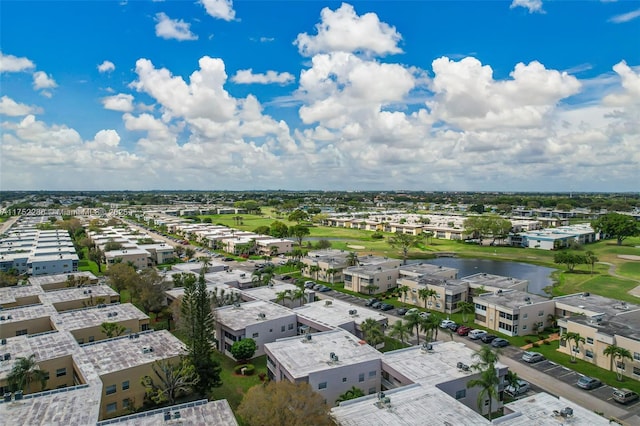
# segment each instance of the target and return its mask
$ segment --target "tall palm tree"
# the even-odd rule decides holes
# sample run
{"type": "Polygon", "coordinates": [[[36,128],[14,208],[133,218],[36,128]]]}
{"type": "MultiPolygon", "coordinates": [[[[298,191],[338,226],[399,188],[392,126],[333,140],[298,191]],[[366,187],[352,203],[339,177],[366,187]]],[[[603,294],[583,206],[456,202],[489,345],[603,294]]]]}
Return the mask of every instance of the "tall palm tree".
{"type": "Polygon", "coordinates": [[[409,286],[405,285],[401,286],[397,289],[403,294],[403,303],[407,304],[406,303],[406,301],[407,295],[411,289],[410,288],[409,286]]]}
{"type": "Polygon", "coordinates": [[[363,334],[364,338],[370,345],[375,347],[378,344],[384,342],[384,332],[380,323],[372,318],[367,318],[361,325],[360,327],[363,334]]]}
{"type": "Polygon", "coordinates": [[[517,373],[514,372],[508,369],[505,379],[507,386],[511,387],[516,390],[519,388],[519,382],[520,378],[517,373]]]}
{"type": "Polygon", "coordinates": [[[475,305],[471,302],[463,301],[457,303],[457,305],[460,310],[462,314],[462,318],[464,323],[467,323],[468,319],[468,315],[474,313],[475,309],[475,305]]]}
{"type": "Polygon", "coordinates": [[[304,288],[297,288],[296,290],[290,291],[290,295],[289,297],[292,302],[299,300],[303,302],[304,302],[306,295],[304,288]]]}
{"type": "Polygon", "coordinates": [[[594,266],[595,263],[599,261],[599,260],[595,255],[593,251],[590,250],[585,252],[585,259],[586,263],[590,265],[591,269],[591,274],[593,274],[594,266]]]}
{"type": "Polygon", "coordinates": [[[404,315],[407,322],[407,325],[411,331],[415,328],[416,332],[417,341],[418,345],[420,343],[419,338],[420,338],[419,333],[423,318],[417,313],[414,313],[410,314],[404,315]]]}
{"type": "Polygon", "coordinates": [[[318,272],[322,269],[317,265],[311,265],[309,268],[309,272],[312,277],[317,280],[318,278],[318,272]]]}
{"type": "Polygon", "coordinates": [[[412,329],[408,323],[401,320],[399,320],[392,324],[389,330],[389,336],[399,339],[403,344],[407,337],[409,337],[413,335],[412,329]]]}
{"type": "Polygon", "coordinates": [[[18,390],[29,392],[32,383],[39,382],[41,386],[41,391],[45,388],[47,380],[48,372],[41,370],[35,359],[35,355],[33,354],[28,357],[18,357],[15,362],[13,367],[7,377],[9,388],[15,391],[18,390]]]}
{"type": "Polygon", "coordinates": [[[477,371],[481,371],[487,368],[492,365],[494,365],[499,361],[500,350],[489,345],[481,346],[472,356],[473,359],[477,359],[477,362],[470,367],[477,371]]]}
{"type": "Polygon", "coordinates": [[[289,299],[290,295],[290,290],[284,290],[286,291],[277,292],[275,302],[278,303],[282,302],[282,305],[284,305],[285,300],[289,299]]]}
{"type": "Polygon", "coordinates": [[[359,261],[358,256],[356,252],[349,252],[346,259],[348,267],[349,266],[355,266],[359,265],[359,261]]]}
{"type": "Polygon", "coordinates": [[[560,337],[560,342],[568,342],[570,346],[571,358],[570,362],[575,363],[576,361],[576,354],[578,350],[580,343],[585,343],[585,338],[580,335],[579,333],[575,332],[565,332],[560,337]]]}
{"type": "Polygon", "coordinates": [[[499,379],[495,367],[495,365],[481,372],[479,378],[474,379],[467,381],[467,388],[478,387],[482,388],[478,395],[477,403],[478,405],[478,409],[482,412],[485,401],[488,397],[488,417],[491,422],[492,416],[492,401],[499,398],[498,391],[499,379]]]}
{"type": "Polygon", "coordinates": [[[603,352],[603,354],[610,357],[610,370],[613,370],[613,366],[614,360],[616,365],[616,375],[618,381],[622,381],[623,377],[622,370],[618,365],[625,359],[633,359],[631,353],[628,349],[624,348],[614,345],[609,345],[603,352]]]}
{"type": "Polygon", "coordinates": [[[439,326],[441,321],[441,319],[438,315],[432,314],[425,318],[424,318],[420,326],[421,330],[425,332],[425,338],[429,340],[429,341],[433,341],[437,339],[437,335],[439,326]]]}
{"type": "Polygon", "coordinates": [[[427,309],[427,301],[432,298],[435,300],[436,295],[437,297],[437,292],[434,290],[426,287],[424,288],[419,290],[418,295],[420,299],[424,300],[425,304],[425,309],[427,309]]]}

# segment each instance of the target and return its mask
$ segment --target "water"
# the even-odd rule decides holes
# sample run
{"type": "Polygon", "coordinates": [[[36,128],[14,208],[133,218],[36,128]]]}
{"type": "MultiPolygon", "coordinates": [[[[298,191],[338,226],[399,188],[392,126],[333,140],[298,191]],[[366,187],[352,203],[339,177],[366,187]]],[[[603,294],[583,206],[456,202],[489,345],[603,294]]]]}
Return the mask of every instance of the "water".
{"type": "Polygon", "coordinates": [[[426,263],[444,266],[454,268],[458,270],[458,277],[460,278],[478,273],[485,273],[510,277],[527,280],[529,283],[528,292],[540,295],[548,296],[543,289],[554,284],[551,275],[556,269],[524,263],[508,261],[501,261],[484,259],[462,258],[446,258],[416,260],[409,260],[408,263],[426,263]]]}

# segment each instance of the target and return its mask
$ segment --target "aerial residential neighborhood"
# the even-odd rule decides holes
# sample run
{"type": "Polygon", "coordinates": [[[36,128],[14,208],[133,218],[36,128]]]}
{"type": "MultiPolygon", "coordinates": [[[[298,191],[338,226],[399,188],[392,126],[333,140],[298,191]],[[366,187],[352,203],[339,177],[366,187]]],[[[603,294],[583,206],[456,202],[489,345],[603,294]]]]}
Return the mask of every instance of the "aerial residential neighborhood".
{"type": "MultiPolygon", "coordinates": [[[[191,204],[187,210],[174,205],[130,208],[125,215],[7,216],[0,244],[3,285],[0,289],[0,380],[3,418],[19,419],[21,424],[49,424],[42,415],[54,415],[52,405],[61,408],[54,418],[72,424],[123,424],[198,418],[223,419],[220,424],[251,424],[259,386],[304,385],[317,401],[314,408],[327,424],[422,424],[428,411],[450,424],[522,424],[524,417],[541,424],[599,424],[611,421],[630,426],[640,419],[640,406],[635,407],[640,384],[640,345],[635,317],[640,314],[640,304],[632,302],[635,293],[618,300],[599,290],[557,294],[557,284],[541,288],[551,278],[519,274],[523,264],[508,260],[547,259],[557,271],[572,279],[565,256],[572,253],[571,267],[584,271],[584,279],[620,279],[607,275],[609,264],[590,263],[583,253],[620,246],[598,228],[603,212],[575,219],[572,225],[559,224],[557,234],[569,235],[567,229],[591,231],[571,233],[570,241],[549,248],[510,243],[541,224],[531,215],[526,227],[515,226],[501,239],[471,229],[477,217],[493,218],[496,214],[448,213],[468,237],[454,242],[418,225],[420,215],[379,207],[369,208],[369,221],[415,221],[416,227],[350,228],[347,241],[331,237],[335,224],[320,212],[318,221],[306,213],[305,226],[322,237],[284,235],[278,222],[294,229],[300,225],[287,219],[309,209],[297,207],[289,213],[271,211],[271,219],[229,207],[191,204]],[[208,310],[198,323],[209,324],[212,342],[208,353],[217,379],[203,391],[193,366],[194,341],[188,323],[199,284],[208,310]],[[38,264],[44,248],[50,251],[64,250],[67,255],[38,264]],[[463,252],[487,256],[470,270],[463,252]],[[227,386],[247,386],[240,395],[227,386]],[[168,377],[180,377],[182,385],[172,384],[168,377]],[[254,219],[271,225],[252,226],[254,219]],[[71,268],[66,257],[77,259],[71,268]]],[[[619,269],[638,261],[632,254],[624,254],[619,269]]],[[[638,214],[625,215],[637,224],[638,214]]]]}

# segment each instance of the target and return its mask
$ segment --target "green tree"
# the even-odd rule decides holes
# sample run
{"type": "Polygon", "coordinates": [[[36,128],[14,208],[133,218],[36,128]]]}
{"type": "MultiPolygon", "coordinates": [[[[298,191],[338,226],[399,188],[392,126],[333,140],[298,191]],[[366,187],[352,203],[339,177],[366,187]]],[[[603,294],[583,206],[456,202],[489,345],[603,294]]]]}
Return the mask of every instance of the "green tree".
{"type": "Polygon", "coordinates": [[[555,253],[554,258],[554,263],[559,264],[565,264],[569,272],[573,272],[574,269],[577,264],[581,264],[586,263],[585,256],[580,254],[564,250],[555,253]]]}
{"type": "Polygon", "coordinates": [[[21,390],[27,393],[31,391],[31,383],[39,382],[43,391],[47,381],[48,372],[40,369],[39,366],[35,360],[35,355],[33,354],[28,357],[20,357],[16,358],[15,362],[7,377],[7,382],[10,389],[14,391],[21,390]]]}
{"type": "Polygon", "coordinates": [[[467,388],[480,387],[481,389],[479,393],[477,402],[479,410],[482,412],[486,399],[488,399],[488,419],[492,420],[492,403],[499,398],[498,389],[500,382],[497,372],[496,365],[499,358],[499,351],[489,346],[484,346],[473,354],[473,358],[479,360],[471,366],[472,370],[480,372],[479,377],[468,381],[467,388]]]}
{"type": "Polygon", "coordinates": [[[392,324],[389,329],[389,336],[399,339],[403,343],[409,337],[413,335],[412,329],[408,323],[403,321],[400,319],[392,324]]]}
{"type": "Polygon", "coordinates": [[[251,338],[246,338],[236,342],[231,346],[230,351],[233,357],[240,362],[244,363],[248,360],[252,359],[255,354],[257,347],[255,340],[251,338]]]}
{"type": "Polygon", "coordinates": [[[191,258],[195,255],[196,251],[192,248],[190,247],[186,247],[184,253],[187,258],[191,258]]]}
{"type": "Polygon", "coordinates": [[[289,214],[289,215],[287,219],[291,222],[295,222],[299,224],[303,221],[305,221],[309,219],[309,215],[303,210],[298,209],[289,214]]]}
{"type": "Polygon", "coordinates": [[[179,288],[185,287],[188,285],[195,285],[197,280],[197,276],[191,273],[183,272],[179,274],[174,274],[172,277],[173,282],[173,286],[179,288]]]}
{"type": "Polygon", "coordinates": [[[170,284],[164,280],[164,277],[159,274],[156,269],[148,268],[143,271],[139,276],[140,279],[137,282],[137,286],[135,290],[136,300],[142,308],[147,314],[151,312],[158,314],[166,304],[166,299],[165,292],[171,288],[170,284]]]}
{"type": "Polygon", "coordinates": [[[120,292],[125,289],[137,289],[140,278],[135,269],[135,268],[128,264],[124,263],[115,263],[109,267],[105,274],[108,278],[108,282],[111,287],[117,291],[120,292]]]}
{"type": "Polygon", "coordinates": [[[98,270],[99,273],[103,272],[102,271],[102,265],[104,262],[104,254],[100,249],[100,248],[96,246],[97,247],[90,247],[88,250],[88,259],[96,263],[98,270]]]}
{"type": "Polygon", "coordinates": [[[364,287],[367,291],[370,296],[372,294],[380,287],[372,283],[369,283],[364,287]]]}
{"type": "Polygon", "coordinates": [[[473,314],[475,311],[475,306],[472,302],[462,301],[457,303],[457,305],[460,310],[462,317],[464,323],[467,323],[469,314],[473,314]]]}
{"type": "Polygon", "coordinates": [[[359,263],[358,254],[355,252],[349,252],[347,255],[346,260],[347,266],[355,266],[359,265],[359,263]]]}
{"type": "Polygon", "coordinates": [[[125,327],[117,323],[109,322],[103,322],[100,327],[102,333],[105,334],[108,339],[122,335],[126,331],[125,327]]]}
{"type": "Polygon", "coordinates": [[[623,240],[628,237],[640,235],[640,228],[637,221],[631,216],[618,213],[609,213],[590,223],[592,228],[598,232],[602,232],[607,238],[615,238],[617,241],[617,245],[622,245],[623,240]]]}
{"type": "Polygon", "coordinates": [[[211,303],[204,276],[204,266],[196,283],[188,283],[184,288],[184,295],[181,302],[181,323],[183,330],[190,361],[194,366],[199,378],[197,386],[200,393],[206,393],[211,387],[220,385],[220,366],[213,358],[214,324],[214,318],[211,308],[211,303]]]}
{"type": "Polygon", "coordinates": [[[290,235],[294,237],[295,237],[296,240],[299,246],[302,246],[302,244],[304,237],[310,235],[310,232],[309,227],[302,225],[295,225],[290,228],[290,235]]]}
{"type": "Polygon", "coordinates": [[[265,225],[257,227],[253,232],[256,234],[263,235],[270,235],[270,227],[265,225]]]}
{"type": "Polygon", "coordinates": [[[417,340],[417,344],[420,344],[420,336],[419,334],[422,322],[423,322],[423,317],[419,313],[415,312],[415,313],[406,314],[405,317],[408,326],[411,331],[415,328],[415,333],[417,340]]]}
{"type": "Polygon", "coordinates": [[[287,380],[281,381],[271,381],[263,386],[254,386],[246,392],[241,403],[238,408],[237,413],[247,426],[306,426],[310,425],[319,426],[330,426],[335,424],[328,415],[329,410],[322,396],[314,391],[308,383],[292,383],[287,380]]]}
{"type": "Polygon", "coordinates": [[[580,335],[579,333],[575,332],[565,332],[560,337],[560,341],[569,343],[570,350],[571,356],[571,362],[574,363],[576,362],[576,354],[579,350],[579,344],[585,342],[585,338],[580,335]]]}
{"type": "Polygon", "coordinates": [[[615,345],[610,345],[603,351],[603,355],[610,356],[610,370],[613,371],[613,365],[615,361],[617,381],[622,381],[623,379],[622,368],[619,367],[624,361],[626,359],[632,360],[633,358],[629,350],[615,345]]]}
{"type": "Polygon", "coordinates": [[[421,235],[414,236],[409,234],[405,234],[397,231],[394,235],[388,238],[388,242],[390,246],[400,251],[402,255],[403,260],[403,264],[406,264],[408,253],[410,248],[418,246],[423,240],[423,236],[421,235]]]}
{"type": "Polygon", "coordinates": [[[435,290],[425,287],[418,290],[418,297],[422,300],[424,301],[424,306],[426,310],[427,308],[427,303],[429,299],[434,298],[438,294],[435,290]]]}
{"type": "Polygon", "coordinates": [[[398,287],[398,290],[402,293],[403,297],[403,303],[406,303],[407,294],[409,293],[411,289],[409,286],[405,285],[398,287]]]}
{"type": "Polygon", "coordinates": [[[104,245],[104,251],[106,252],[120,250],[123,248],[122,244],[120,242],[116,242],[111,240],[104,245]]]}
{"type": "Polygon", "coordinates": [[[363,334],[364,339],[372,346],[376,346],[384,341],[384,332],[380,323],[372,318],[368,318],[362,322],[360,327],[363,334]]]}
{"type": "Polygon", "coordinates": [[[590,250],[585,253],[585,254],[584,258],[586,263],[590,265],[590,270],[592,275],[593,273],[595,263],[599,261],[599,259],[594,255],[596,254],[592,251],[590,250]]]}
{"type": "Polygon", "coordinates": [[[288,226],[282,222],[279,221],[275,221],[271,223],[270,228],[270,235],[273,236],[277,238],[284,238],[290,236],[290,231],[288,226]]]}
{"type": "Polygon", "coordinates": [[[365,396],[365,394],[363,390],[354,386],[352,386],[352,388],[343,393],[344,394],[339,395],[338,399],[336,399],[336,404],[339,404],[341,402],[365,396]]]}
{"type": "Polygon", "coordinates": [[[289,299],[290,297],[290,291],[288,290],[284,290],[286,291],[281,291],[276,293],[276,295],[275,302],[284,305],[285,300],[289,299]]]}
{"type": "Polygon", "coordinates": [[[160,404],[167,402],[171,405],[176,404],[176,399],[181,395],[191,393],[199,380],[198,376],[194,367],[186,358],[181,358],[179,362],[164,360],[155,361],[151,366],[155,377],[145,376],[141,377],[141,383],[145,388],[146,398],[156,404],[160,404]]]}

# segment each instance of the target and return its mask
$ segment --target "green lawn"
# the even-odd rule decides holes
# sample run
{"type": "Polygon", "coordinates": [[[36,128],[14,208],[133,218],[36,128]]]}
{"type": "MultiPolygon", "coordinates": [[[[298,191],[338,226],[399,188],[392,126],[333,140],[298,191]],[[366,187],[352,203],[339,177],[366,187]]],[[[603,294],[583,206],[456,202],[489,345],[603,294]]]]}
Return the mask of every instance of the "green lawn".
{"type": "Polygon", "coordinates": [[[623,275],[632,279],[636,279],[637,280],[640,275],[640,262],[627,262],[629,263],[624,263],[620,265],[616,272],[620,275],[623,275]]]}
{"type": "Polygon", "coordinates": [[[249,388],[262,383],[259,377],[259,373],[263,373],[267,374],[266,360],[266,356],[261,356],[252,360],[252,364],[256,367],[255,373],[250,376],[246,376],[236,375],[233,370],[236,365],[235,361],[217,352],[213,356],[219,361],[222,368],[221,376],[222,386],[212,390],[209,395],[209,400],[227,399],[233,411],[235,411],[241,402],[244,395],[249,388]]]}
{"type": "Polygon", "coordinates": [[[639,303],[638,298],[629,294],[628,291],[639,285],[637,281],[626,280],[606,275],[575,274],[565,273],[562,278],[560,285],[554,287],[553,292],[554,296],[584,292],[589,292],[616,299],[623,300],[633,303],[639,303]]]}

